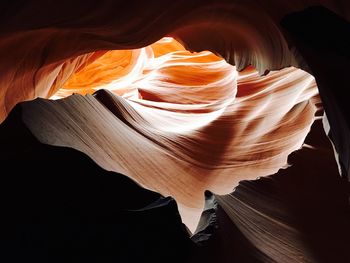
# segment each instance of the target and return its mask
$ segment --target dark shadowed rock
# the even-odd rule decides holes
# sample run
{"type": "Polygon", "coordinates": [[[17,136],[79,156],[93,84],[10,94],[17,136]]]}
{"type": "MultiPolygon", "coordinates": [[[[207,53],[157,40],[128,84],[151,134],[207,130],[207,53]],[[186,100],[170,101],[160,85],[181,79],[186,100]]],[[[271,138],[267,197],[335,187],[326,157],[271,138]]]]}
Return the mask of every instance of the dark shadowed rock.
{"type": "Polygon", "coordinates": [[[2,223],[1,229],[2,251],[2,260],[9,262],[138,262],[161,262],[172,260],[182,263],[192,245],[178,212],[176,202],[170,198],[163,198],[158,194],[144,189],[125,176],[103,170],[84,154],[73,149],[44,145],[37,141],[21,121],[21,106],[17,106],[0,128],[1,193],[2,223]]]}

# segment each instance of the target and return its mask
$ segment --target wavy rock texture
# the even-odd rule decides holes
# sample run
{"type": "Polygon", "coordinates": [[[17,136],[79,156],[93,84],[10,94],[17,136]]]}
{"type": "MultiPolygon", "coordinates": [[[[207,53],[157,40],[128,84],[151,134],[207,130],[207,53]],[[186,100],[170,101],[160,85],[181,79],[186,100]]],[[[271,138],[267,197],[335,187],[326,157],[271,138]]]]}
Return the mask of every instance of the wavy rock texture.
{"type": "Polygon", "coordinates": [[[247,252],[236,259],[245,262],[348,262],[350,258],[348,251],[350,243],[350,228],[349,224],[350,212],[348,203],[349,187],[340,177],[335,176],[337,172],[337,167],[333,154],[333,150],[322,128],[322,120],[316,120],[306,140],[307,146],[289,156],[288,163],[292,166],[287,169],[282,169],[274,175],[254,181],[242,181],[234,192],[225,196],[217,196],[218,203],[233,222],[234,226],[229,227],[236,237],[231,237],[231,245],[238,241],[247,252]]]}
{"type": "Polygon", "coordinates": [[[87,5],[86,1],[62,1],[58,2],[48,1],[36,1],[35,3],[11,2],[4,1],[0,6],[5,15],[1,18],[0,35],[0,56],[3,62],[0,66],[1,77],[0,116],[2,121],[16,103],[38,97],[51,97],[73,73],[88,61],[99,55],[89,53],[100,50],[129,49],[147,46],[165,35],[173,36],[185,44],[188,49],[198,51],[209,50],[221,56],[240,70],[251,64],[257,68],[260,73],[293,65],[304,65],[302,59],[289,49],[279,22],[286,14],[303,9],[309,5],[322,4],[345,18],[349,18],[348,1],[295,1],[291,3],[273,0],[263,2],[254,0],[241,2],[235,2],[226,0],[214,1],[167,1],[146,3],[142,1],[90,1],[87,5]],[[38,10],[46,11],[38,14],[38,10]]]}
{"type": "MultiPolygon", "coordinates": [[[[21,104],[23,122],[40,142],[19,147],[22,161],[39,146],[39,154],[55,152],[56,147],[47,146],[42,152],[42,145],[67,146],[83,152],[105,169],[122,173],[136,181],[144,187],[175,198],[183,221],[194,231],[204,205],[204,191],[209,190],[218,195],[230,193],[239,182],[273,174],[294,176],[298,172],[292,169],[278,170],[286,166],[288,155],[302,146],[318,108],[317,82],[329,124],[329,134],[337,154],[340,174],[349,178],[349,105],[337,85],[347,83],[346,69],[350,57],[347,49],[350,11],[347,1],[263,1],[151,1],[65,1],[55,2],[39,0],[31,3],[22,1],[0,2],[0,8],[4,14],[0,19],[0,121],[3,121],[17,103],[39,97],[48,98],[62,98],[74,93],[84,94],[53,101],[40,99],[21,104]],[[321,8],[304,8],[320,3],[334,12],[321,8]],[[297,67],[314,74],[316,81],[308,74],[297,67]]],[[[311,182],[302,190],[301,198],[292,198],[300,189],[286,187],[303,181],[302,176],[279,183],[278,179],[271,180],[274,187],[286,190],[287,195],[281,190],[259,185],[260,181],[241,184],[233,194],[215,197],[227,223],[223,229],[241,235],[242,239],[227,239],[237,246],[241,240],[254,254],[253,262],[334,262],[347,262],[345,247],[349,242],[347,229],[349,191],[344,182],[328,184],[335,199],[328,205],[322,192],[326,192],[327,178],[317,190],[313,189],[311,182]],[[330,217],[323,217],[321,208],[317,204],[326,202],[325,209],[339,220],[340,224],[331,229],[326,228],[327,219],[334,225],[338,221],[330,217]],[[335,242],[324,245],[317,242],[324,235],[335,242]],[[318,196],[314,200],[306,194],[309,189],[318,196]],[[320,216],[324,225],[311,225],[320,216]],[[338,210],[332,210],[332,204],[337,204],[338,210]],[[299,202],[305,202],[301,207],[294,205],[299,202]],[[306,219],[302,219],[301,213],[306,213],[306,219]]],[[[304,148],[299,158],[293,159],[314,180],[315,170],[324,179],[326,171],[336,178],[337,172],[325,164],[331,159],[327,147],[327,157],[318,159],[323,170],[312,169],[305,164],[314,162],[311,151],[304,148]]],[[[163,204],[151,205],[150,222],[166,210],[172,215],[168,219],[178,227],[175,231],[184,244],[183,250],[190,249],[172,200],[168,209],[162,210],[163,204]]],[[[203,234],[192,239],[206,243],[205,231],[217,222],[211,216],[207,217],[203,214],[199,230],[203,234]]],[[[4,138],[4,146],[0,155],[2,162],[15,161],[16,155],[4,138]]],[[[97,172],[105,174],[89,161],[83,164],[97,172]]],[[[86,158],[73,153],[73,162],[86,158]]],[[[14,203],[26,211],[26,206],[16,199],[14,203]]],[[[64,161],[63,154],[58,154],[57,164],[64,161]]],[[[10,189],[16,189],[15,181],[9,180],[10,189]]],[[[32,155],[28,165],[34,172],[32,155]]],[[[43,215],[44,220],[50,211],[44,210],[43,215]]],[[[23,179],[20,185],[27,194],[23,179]]],[[[35,196],[34,204],[42,195],[35,196]]]]}
{"type": "MultiPolygon", "coordinates": [[[[318,72],[324,67],[321,62],[314,63],[305,49],[317,51],[317,43],[330,42],[325,46],[328,54],[340,49],[331,43],[340,43],[340,47],[346,43],[337,36],[346,38],[350,11],[348,0],[282,1],[271,0],[262,2],[257,0],[241,1],[222,0],[214,1],[167,1],[145,3],[141,1],[91,1],[87,3],[81,0],[56,2],[40,0],[33,3],[25,3],[21,1],[3,1],[0,6],[3,11],[0,28],[0,56],[2,60],[0,67],[1,76],[0,83],[0,121],[4,120],[10,110],[19,102],[40,97],[48,98],[55,94],[73,73],[103,54],[107,50],[140,48],[149,45],[166,35],[175,37],[190,50],[199,51],[210,50],[241,70],[250,64],[257,68],[260,74],[292,65],[310,72],[318,72]],[[331,14],[326,8],[314,8],[307,11],[308,22],[300,24],[299,14],[295,20],[291,19],[289,26],[281,24],[282,19],[293,13],[315,5],[324,6],[335,13],[331,14]],[[316,42],[301,40],[307,35],[319,38],[316,42]],[[293,27],[299,28],[299,33],[295,34],[293,27]],[[301,29],[305,23],[310,26],[301,29]],[[296,36],[302,41],[295,41],[296,36]],[[339,28],[335,32],[332,28],[339,28]]],[[[340,157],[342,173],[346,177],[349,172],[349,152],[341,144],[349,133],[349,125],[338,124],[337,120],[342,119],[342,124],[347,122],[342,109],[333,112],[342,96],[331,99],[327,86],[321,90],[323,100],[327,101],[325,109],[334,129],[333,133],[344,134],[341,141],[333,138],[336,150],[340,157]]],[[[323,52],[314,55],[328,61],[330,65],[336,65],[339,57],[335,54],[335,60],[326,58],[323,52]]],[[[321,81],[328,86],[338,81],[338,72],[343,70],[339,67],[331,81],[321,81]]],[[[341,60],[340,65],[348,65],[346,61],[341,60]]],[[[320,73],[321,78],[326,74],[320,73]]],[[[347,103],[341,107],[346,108],[347,103]]]]}
{"type": "Polygon", "coordinates": [[[198,245],[191,243],[178,215],[174,202],[155,202],[160,195],[143,189],[121,175],[103,170],[83,154],[70,148],[49,146],[41,143],[31,134],[22,119],[29,104],[37,104],[38,100],[18,107],[0,127],[1,142],[0,161],[5,169],[2,192],[2,205],[6,227],[1,238],[6,240],[5,253],[10,253],[15,261],[32,259],[38,262],[73,259],[88,262],[108,262],[115,260],[126,262],[147,259],[155,261],[182,262],[340,262],[349,262],[349,223],[350,213],[347,201],[348,188],[336,174],[337,169],[330,144],[324,134],[320,120],[315,122],[306,140],[307,145],[290,156],[288,162],[293,166],[281,170],[275,175],[257,180],[241,182],[231,195],[216,196],[217,204],[208,196],[206,209],[201,219],[201,225],[192,238],[198,245]],[[46,169],[42,162],[56,168],[51,171],[46,169]]]}
{"type": "MultiPolygon", "coordinates": [[[[210,1],[178,1],[174,3],[170,1],[155,2],[145,3],[138,1],[91,1],[87,4],[83,1],[61,1],[57,3],[44,0],[33,3],[25,3],[21,1],[4,1],[0,6],[3,13],[0,29],[0,52],[1,62],[0,120],[3,120],[16,103],[38,97],[50,97],[61,87],[72,74],[106,52],[101,50],[127,49],[144,47],[166,35],[175,37],[189,49],[195,51],[210,50],[241,70],[251,63],[262,74],[272,70],[292,65],[311,72],[318,72],[323,64],[313,62],[304,50],[305,44],[311,50],[324,40],[342,44],[334,32],[346,37],[350,13],[349,3],[345,0],[296,1],[291,2],[271,0],[262,2],[255,0],[241,2],[228,0],[210,1]],[[309,33],[301,32],[296,36],[302,39],[309,34],[320,39],[316,42],[296,42],[293,26],[301,28],[300,19],[292,20],[289,27],[281,24],[281,20],[290,14],[314,5],[322,5],[335,13],[331,14],[326,8],[313,8],[307,12],[312,21],[305,22],[311,29],[309,33]],[[333,19],[337,14],[342,22],[338,18],[333,19]],[[318,36],[311,32],[319,32],[318,36]],[[331,28],[340,29],[335,31],[331,28]]],[[[349,125],[336,124],[338,119],[344,119],[342,109],[332,112],[331,108],[337,108],[337,102],[342,100],[340,95],[333,101],[327,97],[332,97],[326,87],[321,89],[322,100],[330,100],[325,109],[335,130],[331,133],[345,133],[341,138],[346,139],[349,132],[349,125]]],[[[348,176],[349,170],[349,153],[337,139],[333,138],[336,150],[340,156],[342,173],[348,176]]],[[[324,46],[337,50],[337,45],[331,43],[324,46]]],[[[337,73],[332,80],[326,86],[337,81],[337,73]]],[[[324,52],[314,56],[324,58],[324,52]]],[[[338,64],[333,60],[329,64],[338,64]]],[[[342,60],[340,65],[347,64],[342,60]]]]}
{"type": "Polygon", "coordinates": [[[232,194],[214,197],[206,193],[206,208],[203,214],[198,232],[192,239],[200,244],[199,252],[194,260],[202,262],[349,262],[350,256],[348,252],[350,229],[349,223],[350,213],[347,199],[349,194],[349,186],[337,175],[337,168],[332,147],[323,130],[321,119],[317,119],[314,123],[302,149],[291,154],[288,158],[289,168],[279,170],[277,174],[252,181],[241,181],[232,194]]]}
{"type": "Polygon", "coordinates": [[[126,98],[119,97],[110,92],[102,91],[97,93],[95,98],[90,96],[85,97],[75,96],[53,102],[41,100],[33,104],[25,104],[24,121],[39,140],[44,143],[75,148],[87,154],[105,169],[122,173],[134,179],[145,187],[157,191],[166,196],[173,196],[177,201],[185,223],[194,231],[202,209],[204,191],[209,190],[217,194],[230,193],[240,180],[251,179],[272,174],[287,164],[287,157],[291,152],[300,148],[314,118],[317,91],[313,77],[300,70],[289,68],[260,77],[258,73],[250,68],[238,74],[234,67],[209,52],[193,53],[186,51],[174,40],[167,38],[150,47],[134,51],[117,51],[108,52],[70,78],[58,95],[67,95],[71,92],[92,93],[95,89],[106,88],[126,98]],[[126,65],[116,67],[108,61],[120,58],[117,65],[126,65]]]}

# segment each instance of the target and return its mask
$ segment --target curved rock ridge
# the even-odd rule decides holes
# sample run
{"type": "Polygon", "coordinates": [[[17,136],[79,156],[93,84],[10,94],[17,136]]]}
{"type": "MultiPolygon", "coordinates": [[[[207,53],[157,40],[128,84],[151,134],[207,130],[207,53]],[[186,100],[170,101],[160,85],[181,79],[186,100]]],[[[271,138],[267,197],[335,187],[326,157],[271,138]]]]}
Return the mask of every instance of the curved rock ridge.
{"type": "MultiPolygon", "coordinates": [[[[246,253],[233,252],[232,258],[236,258],[235,254],[240,254],[236,261],[247,262],[340,262],[345,263],[350,261],[349,249],[350,241],[350,227],[349,223],[350,211],[348,203],[349,193],[349,186],[341,177],[337,176],[337,166],[333,153],[332,147],[322,127],[322,120],[318,119],[314,123],[305,141],[308,146],[288,156],[289,169],[280,169],[276,174],[253,181],[242,181],[232,194],[216,197],[218,204],[225,212],[233,223],[230,228],[219,222],[226,232],[231,228],[231,235],[226,235],[222,232],[217,234],[226,237],[221,242],[229,242],[232,252],[237,246],[246,253]],[[250,240],[245,245],[244,239],[250,240]]],[[[219,220],[224,216],[217,212],[219,220]]]]}
{"type": "Polygon", "coordinates": [[[0,7],[5,12],[1,19],[0,34],[1,79],[0,102],[0,119],[3,120],[11,109],[19,102],[40,97],[49,98],[60,88],[73,73],[100,54],[102,50],[131,49],[145,47],[167,35],[175,37],[189,49],[196,51],[210,50],[241,70],[251,64],[261,73],[292,65],[297,66],[305,66],[304,60],[288,47],[289,41],[280,25],[280,20],[289,13],[302,10],[311,5],[323,5],[346,19],[350,17],[347,0],[330,1],[326,0],[312,1],[297,0],[292,2],[275,0],[263,1],[254,0],[244,1],[221,0],[217,1],[206,0],[180,1],[175,2],[168,0],[148,3],[135,0],[127,2],[106,0],[85,2],[81,0],[56,2],[40,0],[34,3],[26,4],[21,1],[3,2],[0,7]]]}
{"type": "Polygon", "coordinates": [[[143,189],[124,176],[103,170],[84,154],[74,149],[47,145],[39,142],[30,132],[23,121],[23,110],[20,104],[11,113],[9,117],[0,127],[1,142],[0,161],[4,169],[2,186],[3,232],[4,249],[3,258],[10,256],[14,261],[33,260],[37,262],[78,259],[88,262],[106,262],[113,261],[132,262],[146,259],[156,262],[163,262],[170,257],[172,262],[285,262],[349,262],[349,221],[350,213],[347,201],[348,192],[345,183],[336,175],[337,169],[332,148],[323,131],[321,121],[315,121],[305,142],[309,145],[289,156],[290,169],[281,169],[277,174],[257,180],[241,182],[232,194],[214,197],[206,191],[206,206],[201,218],[201,223],[192,239],[196,244],[190,242],[189,236],[182,224],[174,201],[170,198],[161,198],[159,194],[143,189]],[[48,166],[56,169],[47,170],[48,166]]]}
{"type": "Polygon", "coordinates": [[[348,83],[350,12],[349,0],[266,0],[235,1],[231,0],[129,1],[99,0],[25,1],[0,1],[0,116],[1,166],[5,174],[1,194],[5,220],[3,238],[11,255],[26,256],[27,250],[41,260],[51,248],[63,257],[73,250],[87,261],[111,260],[127,260],[135,242],[137,252],[132,257],[164,262],[172,254],[177,254],[171,259],[183,262],[191,255],[201,262],[349,262],[349,183],[338,176],[331,147],[323,135],[318,115],[323,114],[324,127],[333,144],[339,171],[343,178],[350,179],[350,105],[344,91],[348,83]],[[200,245],[194,247],[181,220],[195,233],[191,239],[200,245]],[[96,221],[85,230],[81,221],[76,224],[76,219],[96,221]],[[5,119],[17,103],[30,100],[20,105],[5,119]],[[74,223],[57,228],[65,220],[74,223]],[[53,168],[51,173],[46,171],[44,163],[53,168]],[[121,248],[124,252],[117,255],[115,247],[121,248]],[[54,245],[46,243],[42,240],[54,240],[54,245]],[[56,225],[49,230],[45,223],[56,225]],[[313,122],[314,127],[304,143],[313,122]],[[195,229],[204,208],[199,227],[195,229]],[[18,253],[19,245],[26,253],[18,253]],[[325,112],[321,111],[319,96],[325,112]],[[130,193],[136,198],[125,198],[130,193]],[[52,101],[47,98],[65,98],[52,101]],[[127,178],[113,172],[125,174],[127,178]],[[204,193],[207,199],[204,207],[204,193]]]}
{"type": "Polygon", "coordinates": [[[147,48],[133,51],[109,51],[75,74],[57,94],[62,97],[77,92],[87,95],[85,97],[77,95],[54,101],[42,100],[24,104],[24,121],[32,132],[41,142],[53,145],[72,147],[85,153],[105,169],[122,173],[132,178],[145,187],[175,198],[184,221],[193,232],[195,228],[204,202],[203,196],[206,189],[218,194],[230,193],[239,181],[273,174],[286,165],[288,155],[301,147],[313,121],[317,109],[318,95],[316,85],[312,76],[301,70],[293,68],[270,72],[267,76],[261,76],[251,67],[239,73],[234,67],[207,51],[196,53],[186,52],[181,45],[172,39],[166,38],[147,48]],[[116,57],[126,61],[125,67],[113,67],[107,62],[116,57]],[[109,89],[96,91],[94,96],[88,95],[101,87],[109,89]],[[133,68],[127,62],[133,63],[133,68]]]}

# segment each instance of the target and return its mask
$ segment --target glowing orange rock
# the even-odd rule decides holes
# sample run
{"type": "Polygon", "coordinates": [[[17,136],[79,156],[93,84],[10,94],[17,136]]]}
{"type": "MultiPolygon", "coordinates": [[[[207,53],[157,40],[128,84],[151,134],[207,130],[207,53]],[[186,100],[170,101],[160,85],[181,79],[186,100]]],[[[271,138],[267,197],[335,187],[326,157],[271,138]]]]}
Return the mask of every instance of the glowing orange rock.
{"type": "Polygon", "coordinates": [[[54,103],[42,102],[45,106],[27,112],[26,116],[27,124],[41,141],[51,144],[69,146],[86,153],[104,168],[122,173],[134,179],[145,187],[175,197],[184,221],[193,231],[202,209],[204,191],[209,190],[217,194],[227,194],[242,180],[251,179],[272,174],[287,164],[287,157],[291,152],[300,148],[313,121],[316,109],[317,91],[314,78],[305,72],[294,68],[288,68],[274,72],[262,77],[252,67],[238,73],[235,68],[208,51],[193,53],[186,51],[174,40],[167,38],[151,46],[133,51],[110,51],[73,75],[58,92],[58,96],[67,96],[73,92],[85,94],[103,88],[115,93],[105,94],[112,103],[112,110],[116,116],[107,111],[103,105],[93,97],[73,97],[54,103]],[[123,67],[113,63],[115,58],[122,58],[123,67]],[[32,121],[29,112],[36,117],[32,121]],[[57,120],[51,116],[63,116],[57,120]]]}

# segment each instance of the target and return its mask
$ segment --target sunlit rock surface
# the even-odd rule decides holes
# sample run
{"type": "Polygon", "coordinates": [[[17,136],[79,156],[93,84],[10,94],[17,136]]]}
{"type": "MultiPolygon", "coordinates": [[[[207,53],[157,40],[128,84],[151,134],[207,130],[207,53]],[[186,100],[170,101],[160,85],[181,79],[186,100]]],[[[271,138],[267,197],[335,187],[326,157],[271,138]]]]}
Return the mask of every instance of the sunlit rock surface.
{"type": "MultiPolygon", "coordinates": [[[[155,253],[154,261],[163,260],[177,250],[182,252],[171,258],[182,262],[189,258],[225,262],[235,259],[240,262],[348,262],[349,232],[349,184],[338,176],[349,177],[349,106],[342,90],[348,81],[347,67],[349,63],[349,14],[348,1],[246,1],[241,3],[225,0],[203,1],[152,2],[126,1],[71,1],[1,2],[0,35],[0,121],[4,121],[16,104],[37,97],[66,99],[51,101],[42,99],[20,104],[11,118],[21,125],[1,125],[1,159],[3,171],[7,175],[3,190],[6,220],[13,223],[16,218],[24,219],[5,236],[10,248],[29,251],[32,245],[39,258],[52,244],[47,241],[58,239],[67,258],[71,247],[67,246],[65,232],[70,236],[77,230],[63,225],[64,232],[55,231],[42,236],[28,227],[36,225],[31,216],[52,227],[56,204],[61,208],[63,223],[82,207],[89,207],[89,201],[104,216],[102,221],[111,218],[108,204],[99,209],[99,204],[106,204],[104,200],[92,198],[85,189],[71,188],[66,180],[54,185],[43,165],[49,163],[57,175],[64,172],[67,181],[86,165],[90,185],[99,186],[96,174],[108,175],[97,166],[126,175],[144,187],[175,198],[177,205],[170,199],[148,206],[150,227],[137,224],[145,218],[136,213],[133,222],[126,220],[117,226],[118,231],[137,225],[133,233],[144,233],[141,244],[131,240],[147,259],[152,258],[154,245],[170,245],[155,253]],[[320,107],[316,81],[325,112],[324,121],[326,131],[333,143],[339,169],[335,165],[330,145],[302,145],[320,107]],[[178,206],[184,224],[194,231],[203,207],[205,189],[214,192],[216,208],[207,208],[201,219],[200,227],[192,239],[198,246],[193,247],[176,211],[178,206]],[[276,173],[273,177],[241,183],[233,194],[226,195],[243,180],[254,179],[276,173]],[[64,165],[78,162],[79,169],[66,171],[64,165]],[[288,154],[303,147],[288,160],[294,167],[286,168],[288,154]],[[39,181],[53,187],[52,192],[39,187],[39,181]],[[67,146],[74,149],[57,150],[56,146],[67,146]],[[321,3],[327,9],[320,7],[304,8],[321,3]],[[17,181],[12,173],[22,175],[17,181]],[[25,176],[25,169],[34,177],[25,176]],[[47,210],[52,200],[55,205],[47,210]],[[68,196],[59,195],[67,190],[68,196]],[[153,220],[162,226],[152,225],[153,220]],[[32,133],[34,137],[23,136],[32,133]]],[[[90,246],[83,231],[74,236],[83,243],[76,257],[94,262],[94,255],[114,253],[115,249],[99,245],[109,240],[105,234],[92,235],[90,246]]],[[[122,176],[120,180],[136,187],[135,196],[144,190],[122,176]]],[[[77,215],[80,221],[86,219],[83,208],[77,215]]],[[[118,209],[114,219],[124,214],[118,209]]],[[[87,218],[93,218],[99,213],[90,213],[87,218]]]]}
{"type": "Polygon", "coordinates": [[[4,1],[0,6],[4,13],[1,19],[0,32],[1,36],[0,43],[1,71],[0,118],[4,118],[17,102],[38,97],[51,97],[66,81],[70,75],[100,54],[102,50],[133,49],[150,45],[166,35],[175,37],[186,45],[188,49],[196,51],[209,50],[221,56],[240,70],[251,64],[262,73],[292,65],[297,66],[305,66],[305,61],[293,49],[289,49],[286,38],[280,24],[280,20],[289,13],[302,10],[308,6],[321,4],[343,17],[347,19],[350,15],[347,0],[330,1],[322,0],[310,2],[301,0],[290,2],[271,0],[262,2],[254,0],[239,2],[228,0],[213,1],[209,0],[193,1],[167,1],[147,3],[142,1],[88,1],[77,0],[73,2],[67,0],[56,2],[40,0],[33,3],[24,3],[20,1],[4,1]]]}
{"type": "Polygon", "coordinates": [[[215,196],[216,207],[211,205],[214,200],[208,200],[205,214],[202,218],[201,227],[192,239],[197,243],[190,242],[189,235],[182,225],[174,202],[156,202],[160,196],[139,187],[122,175],[103,170],[84,154],[71,148],[51,146],[38,142],[23,122],[25,109],[19,104],[7,120],[0,126],[1,160],[3,169],[2,202],[4,226],[1,238],[5,241],[3,255],[10,255],[14,261],[31,260],[38,262],[77,260],[88,262],[108,262],[115,260],[130,262],[147,259],[157,262],[230,262],[234,261],[245,262],[349,262],[348,250],[350,229],[348,224],[350,216],[347,200],[348,188],[337,175],[337,170],[332,148],[324,134],[320,120],[316,121],[306,141],[308,145],[291,155],[288,162],[293,166],[281,170],[275,175],[254,181],[242,181],[231,195],[215,196]],[[48,171],[46,166],[55,167],[48,171]]]}
{"type": "Polygon", "coordinates": [[[123,56],[121,51],[107,53],[85,68],[75,74],[58,94],[67,95],[73,91],[81,93],[92,93],[94,89],[109,87],[110,92],[100,91],[94,96],[81,97],[77,95],[56,101],[40,100],[24,105],[24,122],[41,142],[53,145],[73,147],[87,154],[105,169],[122,173],[134,179],[144,187],[157,191],[166,196],[173,196],[178,203],[184,222],[194,231],[203,205],[204,190],[209,190],[217,194],[230,193],[240,180],[251,179],[272,174],[287,164],[287,157],[291,152],[300,148],[313,121],[317,99],[317,91],[313,77],[300,70],[289,68],[271,73],[263,78],[251,67],[239,73],[233,67],[209,52],[193,53],[183,50],[179,44],[170,39],[165,39],[153,46],[141,50],[124,52],[126,62],[132,61],[136,70],[126,63],[123,71],[120,66],[104,70],[99,67],[109,67],[108,60],[114,57],[123,56]],[[169,52],[155,57],[158,49],[169,52]],[[121,77],[115,80],[105,78],[115,74],[121,77]],[[130,54],[139,58],[130,60],[130,54]],[[89,91],[84,87],[93,87],[89,91]]]}

